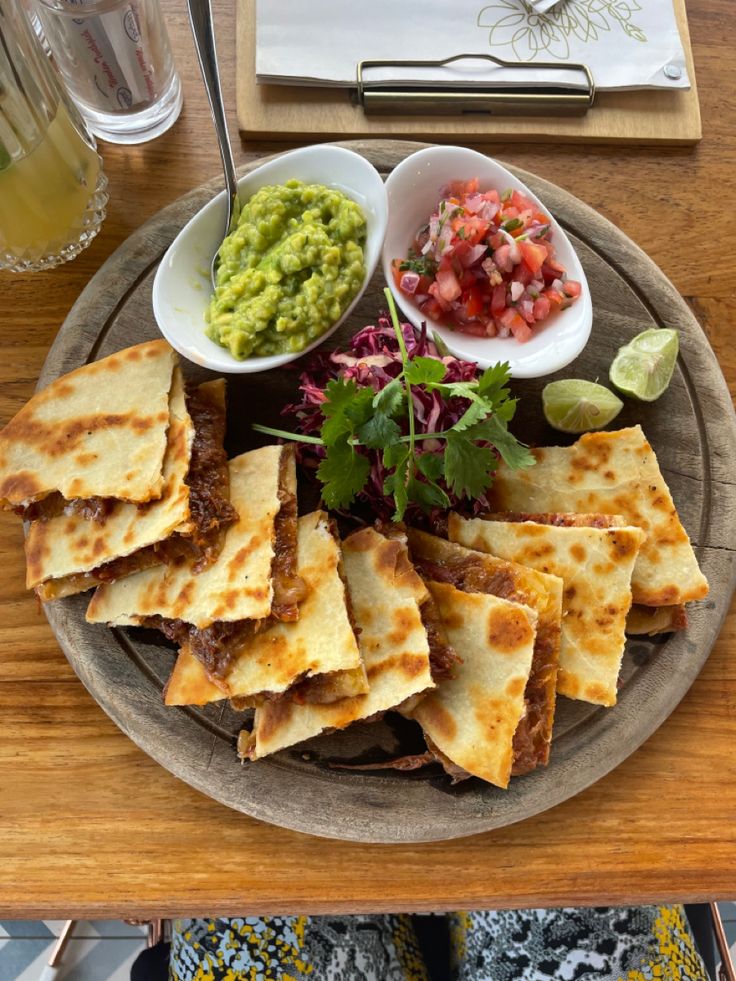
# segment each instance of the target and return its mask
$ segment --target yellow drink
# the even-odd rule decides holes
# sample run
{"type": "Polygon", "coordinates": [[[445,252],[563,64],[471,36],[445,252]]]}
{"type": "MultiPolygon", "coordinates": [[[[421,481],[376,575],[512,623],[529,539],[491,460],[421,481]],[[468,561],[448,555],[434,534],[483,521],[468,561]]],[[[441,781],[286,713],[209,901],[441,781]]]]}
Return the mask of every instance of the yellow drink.
{"type": "Polygon", "coordinates": [[[64,103],[59,101],[55,115],[30,151],[13,160],[0,146],[0,265],[33,266],[55,264],[77,253],[97,231],[105,201],[103,177],[100,188],[97,183],[101,176],[100,160],[96,152],[83,138],[74,124],[64,103]]]}

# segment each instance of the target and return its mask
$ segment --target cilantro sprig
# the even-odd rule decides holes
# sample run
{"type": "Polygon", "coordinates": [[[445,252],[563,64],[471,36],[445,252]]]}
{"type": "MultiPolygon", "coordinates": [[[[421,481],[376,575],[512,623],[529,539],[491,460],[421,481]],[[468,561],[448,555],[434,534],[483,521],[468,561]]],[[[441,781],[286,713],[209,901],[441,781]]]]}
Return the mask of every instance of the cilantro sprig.
{"type": "Polygon", "coordinates": [[[510,467],[518,469],[534,464],[532,453],[508,431],[508,423],[514,416],[517,400],[510,397],[508,364],[493,365],[474,381],[446,381],[447,367],[439,358],[422,356],[409,357],[392,293],[384,290],[403,364],[400,374],[376,393],[370,385],[358,386],[353,379],[336,378],[329,381],[324,390],[325,400],[321,406],[323,419],[318,438],[259,425],[252,427],[262,433],[325,448],[317,472],[326,506],[335,509],[347,508],[367,485],[373,466],[380,464],[384,494],[392,496],[395,507],[393,520],[400,521],[411,503],[426,511],[451,507],[451,497],[476,499],[491,487],[499,456],[510,467]],[[444,400],[461,399],[468,403],[453,426],[436,432],[420,432],[415,411],[415,393],[433,393],[444,400]]]}

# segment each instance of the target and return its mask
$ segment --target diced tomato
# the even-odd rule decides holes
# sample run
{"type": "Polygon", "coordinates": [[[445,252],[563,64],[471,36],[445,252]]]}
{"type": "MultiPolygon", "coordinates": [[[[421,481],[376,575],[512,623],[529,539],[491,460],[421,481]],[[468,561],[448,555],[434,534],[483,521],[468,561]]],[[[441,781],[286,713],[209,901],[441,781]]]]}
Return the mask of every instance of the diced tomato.
{"type": "Polygon", "coordinates": [[[446,190],[448,195],[462,199],[463,197],[477,192],[479,188],[479,178],[474,178],[467,181],[455,181],[448,183],[446,190]]]}
{"type": "Polygon", "coordinates": [[[480,290],[477,286],[471,286],[463,296],[463,302],[465,309],[465,313],[468,318],[476,318],[482,313],[484,304],[482,294],[480,290]]]}
{"type": "Polygon", "coordinates": [[[509,328],[516,339],[523,342],[527,340],[532,336],[532,332],[529,326],[517,311],[512,308],[508,308],[497,318],[502,326],[509,328]]]}
{"type": "Polygon", "coordinates": [[[535,320],[538,321],[546,319],[550,312],[551,306],[549,299],[545,296],[541,296],[536,300],[534,301],[533,312],[535,320]]]}
{"type": "Polygon", "coordinates": [[[453,221],[453,229],[462,242],[466,242],[470,247],[481,242],[487,233],[490,227],[488,223],[482,219],[475,216],[468,215],[459,217],[453,221]]]}
{"type": "Polygon", "coordinates": [[[547,249],[543,244],[529,241],[523,241],[518,244],[522,254],[522,260],[534,274],[538,273],[547,259],[548,255],[547,249]]]}
{"type": "Polygon", "coordinates": [[[420,306],[422,312],[428,319],[433,320],[442,321],[444,316],[444,311],[443,309],[434,297],[430,296],[431,297],[420,306]]]}
{"type": "Polygon", "coordinates": [[[502,284],[494,287],[491,302],[491,312],[494,316],[498,316],[506,307],[507,286],[502,284]]]}
{"type": "Polygon", "coordinates": [[[577,298],[581,293],[581,284],[576,281],[569,280],[564,283],[564,291],[567,296],[573,298],[577,298]]]}
{"type": "Polygon", "coordinates": [[[448,312],[452,309],[451,302],[445,300],[441,293],[439,284],[436,280],[431,285],[428,291],[430,295],[444,312],[448,312]]]}
{"type": "Polygon", "coordinates": [[[488,336],[485,325],[478,322],[470,322],[463,325],[462,332],[474,336],[479,336],[483,337],[488,336]]]}
{"type": "Polygon", "coordinates": [[[515,189],[512,193],[509,204],[518,211],[523,211],[534,207],[530,201],[522,193],[515,189]]]}
{"type": "Polygon", "coordinates": [[[525,286],[529,285],[534,277],[534,274],[528,266],[523,262],[522,262],[515,266],[512,275],[512,281],[521,283],[525,286]]]}
{"type": "Polygon", "coordinates": [[[548,300],[552,308],[561,307],[563,300],[563,296],[556,290],[549,289],[544,291],[544,295],[548,300]]]}
{"type": "Polygon", "coordinates": [[[437,270],[436,279],[440,294],[443,300],[450,302],[458,298],[461,293],[461,286],[450,261],[449,258],[443,258],[437,270]]]}
{"type": "Polygon", "coordinates": [[[493,255],[493,259],[500,271],[506,273],[510,273],[513,269],[514,264],[511,255],[511,246],[508,244],[504,244],[494,251],[493,255]]]}

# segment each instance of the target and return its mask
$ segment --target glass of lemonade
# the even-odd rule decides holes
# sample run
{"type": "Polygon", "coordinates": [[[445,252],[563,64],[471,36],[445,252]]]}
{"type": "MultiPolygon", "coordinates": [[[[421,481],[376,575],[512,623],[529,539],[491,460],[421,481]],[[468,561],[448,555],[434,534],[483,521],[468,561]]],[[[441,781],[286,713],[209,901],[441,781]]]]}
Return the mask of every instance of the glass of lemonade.
{"type": "Polygon", "coordinates": [[[0,0],[0,270],[29,271],[50,268],[74,257],[93,240],[105,216],[107,182],[93,140],[45,54],[22,5],[16,0],[0,0]]]}

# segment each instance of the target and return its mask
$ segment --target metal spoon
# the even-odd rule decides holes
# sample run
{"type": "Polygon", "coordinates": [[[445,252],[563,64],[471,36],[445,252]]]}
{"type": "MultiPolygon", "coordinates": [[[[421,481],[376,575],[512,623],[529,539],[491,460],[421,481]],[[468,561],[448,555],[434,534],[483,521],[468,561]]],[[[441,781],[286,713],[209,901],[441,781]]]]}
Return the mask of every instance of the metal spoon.
{"type": "MultiPolygon", "coordinates": [[[[240,204],[235,169],[223,104],[213,27],[213,18],[210,0],[187,0],[189,19],[202,76],[208,98],[220,152],[228,197],[228,212],[224,238],[228,235],[237,224],[240,212],[240,204]]],[[[216,272],[219,256],[219,248],[213,256],[211,266],[211,279],[214,290],[216,286],[216,272]]]]}

